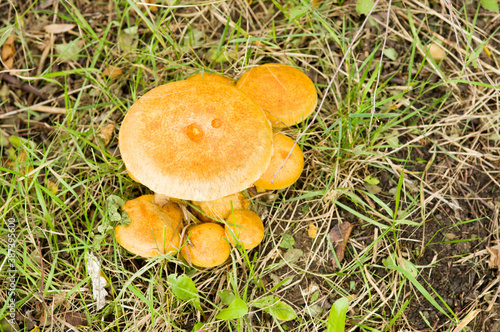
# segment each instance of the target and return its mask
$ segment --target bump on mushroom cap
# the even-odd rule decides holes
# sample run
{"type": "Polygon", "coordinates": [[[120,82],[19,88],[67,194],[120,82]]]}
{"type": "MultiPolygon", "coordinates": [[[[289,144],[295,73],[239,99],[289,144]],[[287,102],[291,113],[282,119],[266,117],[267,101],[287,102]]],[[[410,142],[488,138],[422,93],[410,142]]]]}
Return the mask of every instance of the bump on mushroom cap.
{"type": "Polygon", "coordinates": [[[271,63],[255,67],[246,72],[237,82],[236,87],[248,94],[263,110],[271,122],[272,126],[276,128],[283,128],[297,124],[303,121],[315,110],[318,101],[316,89],[310,78],[300,70],[288,65],[271,63]]]}

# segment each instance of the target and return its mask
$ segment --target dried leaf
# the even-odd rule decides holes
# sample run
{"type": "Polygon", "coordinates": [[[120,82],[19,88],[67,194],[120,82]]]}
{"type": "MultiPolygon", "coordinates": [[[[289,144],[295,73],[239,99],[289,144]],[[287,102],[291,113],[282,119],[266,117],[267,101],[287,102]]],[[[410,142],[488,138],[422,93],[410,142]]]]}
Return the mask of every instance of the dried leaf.
{"type": "Polygon", "coordinates": [[[55,44],[54,46],[56,51],[59,55],[59,56],[58,60],[64,62],[65,62],[73,60],[77,60],[83,44],[81,40],[79,40],[69,43],[55,44]]]}
{"type": "Polygon", "coordinates": [[[101,128],[101,130],[99,134],[98,133],[98,137],[102,139],[104,146],[107,146],[112,138],[115,125],[116,124],[110,124],[101,128]]]}
{"type": "MultiPolygon", "coordinates": [[[[348,222],[344,222],[336,225],[330,230],[329,238],[333,245],[335,252],[335,254],[339,262],[343,261],[345,249],[352,230],[354,226],[348,222]]],[[[335,259],[332,259],[335,267],[337,265],[335,259]]]]}
{"type": "Polygon", "coordinates": [[[101,265],[99,261],[95,255],[90,251],[89,251],[87,255],[87,273],[91,276],[92,288],[92,292],[93,298],[96,302],[96,311],[101,310],[105,305],[105,298],[108,294],[105,289],[107,282],[105,278],[101,274],[101,265]]]}
{"type": "Polygon", "coordinates": [[[14,44],[15,37],[12,35],[7,38],[7,39],[4,43],[2,49],[2,60],[8,69],[12,69],[14,64],[15,47],[14,44]]]}
{"type": "Polygon", "coordinates": [[[63,33],[71,30],[77,25],[73,24],[49,24],[44,27],[44,30],[48,33],[54,33],[52,34],[63,33]]]}
{"type": "Polygon", "coordinates": [[[137,26],[133,26],[119,31],[119,41],[121,45],[125,51],[132,51],[136,49],[138,44],[138,28],[137,26]]]}
{"type": "Polygon", "coordinates": [[[153,4],[153,6],[147,6],[152,13],[156,13],[158,10],[158,6],[154,6],[155,2],[155,0],[145,0],[144,2],[148,4],[153,4]]]}
{"type": "Polygon", "coordinates": [[[81,313],[73,312],[69,312],[65,314],[65,321],[69,324],[76,327],[77,326],[86,326],[88,325],[88,321],[85,315],[81,313]]]}
{"type": "Polygon", "coordinates": [[[490,255],[490,257],[488,261],[488,265],[490,269],[498,269],[500,266],[500,260],[499,255],[500,257],[500,250],[498,245],[495,249],[495,247],[487,247],[486,249],[490,255]]]}
{"type": "Polygon", "coordinates": [[[309,223],[308,234],[309,237],[311,238],[315,238],[317,235],[317,225],[316,227],[313,223],[309,223]]]}
{"type": "Polygon", "coordinates": [[[120,76],[122,73],[121,67],[113,66],[112,65],[107,67],[103,70],[103,76],[106,76],[110,78],[114,78],[120,76]]]}
{"type": "Polygon", "coordinates": [[[0,89],[0,97],[1,101],[5,101],[9,98],[10,90],[7,84],[3,84],[1,88],[0,89]]]}
{"type": "Polygon", "coordinates": [[[46,188],[55,195],[57,194],[59,190],[58,185],[54,182],[50,180],[46,180],[45,183],[46,188]]]}

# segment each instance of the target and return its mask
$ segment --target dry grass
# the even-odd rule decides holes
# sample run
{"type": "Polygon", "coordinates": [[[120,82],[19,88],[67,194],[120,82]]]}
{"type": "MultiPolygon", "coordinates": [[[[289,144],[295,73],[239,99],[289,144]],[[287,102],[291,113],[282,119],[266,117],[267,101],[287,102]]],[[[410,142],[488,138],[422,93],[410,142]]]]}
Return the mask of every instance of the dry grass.
{"type": "MultiPolygon", "coordinates": [[[[499,252],[500,130],[500,16],[481,9],[477,3],[416,1],[394,2],[380,1],[369,19],[356,13],[354,1],[337,4],[326,0],[313,10],[307,1],[246,1],[185,2],[170,4],[158,0],[149,5],[131,0],[95,2],[81,0],[1,2],[0,46],[10,34],[16,35],[14,68],[1,70],[45,94],[41,97],[4,80],[1,87],[0,121],[2,160],[0,183],[2,220],[13,217],[19,222],[15,230],[18,279],[16,291],[17,324],[28,332],[36,325],[47,331],[76,330],[67,314],[79,313],[90,331],[188,331],[202,321],[206,329],[226,331],[324,331],[329,308],[335,300],[346,295],[350,300],[346,331],[458,331],[463,324],[470,331],[499,331],[500,281],[493,257],[499,252]],[[306,165],[299,183],[285,190],[256,197],[252,204],[267,224],[265,242],[247,255],[235,249],[226,265],[207,271],[194,269],[178,259],[146,261],[132,256],[117,245],[106,212],[106,199],[112,194],[131,199],[149,191],[128,178],[117,148],[117,133],[124,113],[145,92],[162,83],[182,79],[203,69],[237,78],[250,67],[267,62],[291,64],[305,71],[317,85],[321,104],[313,118],[285,132],[296,139],[304,152],[306,165]],[[96,253],[111,284],[105,309],[97,311],[85,263],[87,251],[96,253]],[[203,313],[174,296],[166,277],[173,273],[190,275],[199,291],[203,313]],[[339,269],[332,261],[328,232],[335,224],[347,221],[355,226],[339,269]],[[251,304],[266,295],[275,295],[294,309],[298,319],[286,322],[277,320],[251,304]],[[219,293],[225,289],[244,299],[251,309],[244,318],[227,322],[214,318],[225,306],[219,293]],[[303,254],[294,261],[280,245],[283,233],[292,235],[303,254]],[[447,51],[442,64],[427,57],[427,46],[435,40],[447,51]],[[44,32],[46,24],[76,24],[70,31],[54,34],[44,32]],[[23,137],[34,143],[22,143],[11,152],[5,138],[13,136],[23,137]],[[109,65],[119,67],[123,73],[114,79],[102,74],[109,65]],[[60,55],[64,43],[76,46],[77,54],[60,55]],[[315,239],[307,236],[310,222],[319,228],[315,239]],[[366,185],[367,175],[381,180],[377,187],[366,185]],[[382,50],[393,49],[398,54],[393,60],[382,50]]],[[[8,314],[7,259],[1,265],[0,318],[8,314]]],[[[8,226],[3,220],[0,231],[1,255],[7,255],[8,226]]]]}

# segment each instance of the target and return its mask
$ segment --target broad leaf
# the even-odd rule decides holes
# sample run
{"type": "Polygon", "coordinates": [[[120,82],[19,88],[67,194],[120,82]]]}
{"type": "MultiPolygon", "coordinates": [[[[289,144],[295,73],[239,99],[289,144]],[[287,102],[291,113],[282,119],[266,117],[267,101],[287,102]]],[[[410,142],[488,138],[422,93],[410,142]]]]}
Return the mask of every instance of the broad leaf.
{"type": "Polygon", "coordinates": [[[172,274],[168,276],[168,282],[175,296],[182,301],[186,301],[193,300],[193,304],[196,309],[202,312],[201,306],[199,300],[198,291],[193,280],[189,276],[185,275],[177,276],[177,274],[172,274]]]}
{"type": "Polygon", "coordinates": [[[348,308],[348,298],[344,297],[337,300],[332,306],[329,314],[326,332],[345,332],[345,325],[346,315],[348,308]]]}
{"type": "Polygon", "coordinates": [[[218,319],[227,320],[240,318],[247,314],[248,312],[248,307],[245,302],[241,299],[239,298],[235,298],[229,306],[221,311],[216,317],[218,319]]]}

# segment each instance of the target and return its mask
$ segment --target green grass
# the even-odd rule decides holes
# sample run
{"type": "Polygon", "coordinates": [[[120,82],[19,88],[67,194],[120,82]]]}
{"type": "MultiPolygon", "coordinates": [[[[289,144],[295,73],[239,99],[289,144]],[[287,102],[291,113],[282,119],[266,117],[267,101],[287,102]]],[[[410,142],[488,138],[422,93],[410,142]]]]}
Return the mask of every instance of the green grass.
{"type": "MultiPolygon", "coordinates": [[[[47,106],[62,107],[55,102],[62,101],[66,115],[52,115],[28,108],[41,101],[8,84],[8,97],[1,103],[0,124],[2,163],[0,170],[0,253],[7,256],[8,218],[17,219],[15,252],[17,264],[16,308],[25,319],[26,330],[34,324],[48,331],[64,330],[65,313],[82,313],[93,331],[177,331],[203,329],[227,331],[320,331],[328,328],[330,307],[341,297],[349,300],[345,331],[393,331],[429,328],[434,331],[452,331],[470,312],[454,309],[432,279],[446,264],[459,265],[460,259],[499,241],[491,211],[481,205],[478,197],[493,205],[497,203],[480,191],[468,197],[458,190],[458,181],[467,182],[462,171],[472,165],[498,190],[499,140],[489,139],[499,133],[500,117],[496,111],[497,92],[485,75],[496,77],[500,53],[498,36],[484,34],[478,22],[490,16],[478,7],[461,23],[458,50],[465,50],[463,66],[455,50],[440,65],[426,55],[426,46],[437,37],[456,42],[448,10],[440,13],[423,2],[393,3],[390,30],[385,44],[385,5],[380,4],[370,22],[356,13],[354,2],[339,6],[326,0],[315,10],[305,1],[208,2],[174,2],[151,14],[135,0],[106,2],[63,1],[44,7],[37,1],[1,5],[7,16],[0,27],[0,46],[10,33],[16,35],[16,71],[11,74],[50,94],[47,106]],[[163,83],[180,80],[202,70],[238,78],[251,66],[269,62],[289,63],[309,74],[316,84],[322,105],[317,115],[286,131],[303,148],[306,165],[301,179],[293,187],[277,192],[262,194],[252,200],[252,208],[263,217],[266,227],[265,241],[257,249],[247,252],[234,248],[226,265],[208,270],[192,268],[179,257],[144,260],[130,254],[116,243],[106,203],[110,194],[132,199],[151,192],[128,177],[117,147],[117,136],[121,120],[131,105],[147,91],[163,83]],[[98,312],[85,262],[90,251],[101,260],[102,270],[109,281],[106,306],[98,312]],[[349,221],[355,226],[339,268],[331,261],[328,231],[341,221],[349,221]],[[189,299],[182,299],[173,292],[168,275],[189,275],[198,291],[189,299]],[[71,32],[54,35],[54,45],[36,22],[76,24],[71,32]],[[249,312],[219,318],[234,297],[242,300],[249,312]],[[79,51],[66,61],[53,46],[64,42],[79,45],[79,51]],[[379,57],[384,44],[400,53],[395,61],[379,57]],[[106,66],[119,66],[123,73],[115,79],[101,75],[106,66]],[[293,248],[280,248],[283,232],[295,238],[293,248]],[[100,137],[104,126],[115,125],[108,145],[100,137]],[[317,238],[307,237],[310,222],[319,228],[317,238]],[[457,254],[454,245],[470,243],[470,251],[457,254]],[[1,117],[7,107],[26,110],[11,116],[1,117]],[[466,215],[467,201],[478,211],[476,218],[466,215]],[[367,175],[382,181],[378,185],[366,186],[367,175]],[[418,263],[429,252],[437,252],[434,260],[418,263]],[[278,312],[297,316],[289,320],[280,320],[278,312]],[[491,59],[479,53],[489,44],[491,59]],[[40,68],[44,46],[51,49],[40,68]],[[478,233],[483,229],[491,230],[486,240],[478,233]],[[462,227],[471,227],[476,234],[462,233],[462,227]],[[438,254],[445,247],[455,254],[438,254]],[[479,59],[486,71],[473,64],[479,59]],[[441,14],[447,21],[438,24],[441,14]]],[[[480,293],[463,305],[470,309],[486,309],[490,295],[480,293]]],[[[0,318],[7,318],[7,287],[1,287],[0,318]]],[[[484,254],[468,264],[480,269],[487,264],[484,254]]],[[[479,314],[470,326],[480,332],[485,318],[479,314]]],[[[470,5],[456,4],[457,14],[470,13],[470,5]]],[[[485,288],[494,286],[493,278],[484,277],[485,288]]],[[[9,275],[3,262],[0,281],[9,275]]]]}

